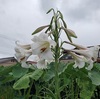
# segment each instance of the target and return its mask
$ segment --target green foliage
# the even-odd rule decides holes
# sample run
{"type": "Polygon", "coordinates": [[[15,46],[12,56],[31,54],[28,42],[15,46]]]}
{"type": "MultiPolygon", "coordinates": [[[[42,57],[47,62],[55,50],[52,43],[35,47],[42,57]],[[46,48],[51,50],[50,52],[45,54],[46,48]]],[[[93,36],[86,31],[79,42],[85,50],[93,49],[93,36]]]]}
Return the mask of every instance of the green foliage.
{"type": "Polygon", "coordinates": [[[4,85],[0,86],[0,99],[14,99],[16,97],[14,95],[15,93],[11,85],[7,84],[9,85],[4,85]]]}
{"type": "Polygon", "coordinates": [[[30,79],[31,78],[36,81],[40,78],[43,73],[43,71],[42,70],[38,70],[38,69],[34,71],[26,74],[20,78],[20,79],[15,82],[13,88],[17,90],[23,89],[27,89],[29,87],[30,79]]]}
{"type": "Polygon", "coordinates": [[[22,68],[20,64],[18,64],[14,66],[12,70],[12,74],[14,78],[19,78],[26,74],[28,71],[28,69],[24,68],[22,68]]]}
{"type": "Polygon", "coordinates": [[[88,75],[94,85],[98,85],[96,86],[100,85],[100,64],[99,63],[95,63],[94,65],[94,69],[89,72],[88,75]]]}
{"type": "MultiPolygon", "coordinates": [[[[36,29],[32,34],[33,35],[40,32],[46,28],[47,28],[45,32],[49,34],[52,40],[53,40],[56,42],[56,46],[54,49],[52,48],[54,60],[54,62],[52,62],[47,66],[48,68],[44,70],[35,68],[36,67],[29,68],[29,69],[21,67],[21,64],[19,63],[14,66],[6,67],[1,66],[0,69],[0,99],[91,99],[91,97],[95,97],[94,93],[99,94],[99,92],[97,92],[97,87],[99,90],[100,86],[100,65],[99,63],[95,63],[94,66],[94,68],[90,71],[83,68],[82,69],[76,68],[73,67],[74,63],[75,62],[64,63],[60,61],[60,57],[62,56],[61,50],[62,52],[62,47],[65,42],[69,44],[74,45],[72,42],[72,38],[71,37],[77,38],[76,34],[71,30],[69,29],[67,29],[67,25],[62,14],[59,10],[56,13],[55,11],[52,7],[47,13],[47,14],[53,11],[53,15],[51,19],[50,24],[45,26],[42,26],[36,29]],[[68,41],[61,41],[61,44],[59,40],[61,33],[61,30],[64,30],[65,34],[66,34],[69,41],[68,43],[67,42],[68,41]]],[[[98,94],[98,99],[100,98],[98,94]]]]}
{"type": "Polygon", "coordinates": [[[13,88],[17,90],[21,89],[25,89],[29,87],[29,83],[30,81],[29,76],[26,76],[26,75],[22,77],[17,81],[16,80],[16,84],[15,82],[13,88]]]}

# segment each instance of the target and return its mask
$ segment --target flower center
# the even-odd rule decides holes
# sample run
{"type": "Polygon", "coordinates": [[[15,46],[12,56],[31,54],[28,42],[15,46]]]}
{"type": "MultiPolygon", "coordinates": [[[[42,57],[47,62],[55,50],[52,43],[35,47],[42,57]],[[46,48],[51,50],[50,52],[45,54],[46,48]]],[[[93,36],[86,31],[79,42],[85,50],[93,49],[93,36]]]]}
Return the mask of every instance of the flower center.
{"type": "Polygon", "coordinates": [[[47,48],[41,48],[40,51],[41,49],[41,53],[45,51],[47,48]]]}
{"type": "Polygon", "coordinates": [[[47,48],[48,49],[50,45],[50,43],[48,42],[44,42],[42,45],[41,49],[40,50],[41,53],[45,52],[47,48]]]}
{"type": "Polygon", "coordinates": [[[26,58],[24,57],[23,57],[19,60],[22,61],[26,58]]]}

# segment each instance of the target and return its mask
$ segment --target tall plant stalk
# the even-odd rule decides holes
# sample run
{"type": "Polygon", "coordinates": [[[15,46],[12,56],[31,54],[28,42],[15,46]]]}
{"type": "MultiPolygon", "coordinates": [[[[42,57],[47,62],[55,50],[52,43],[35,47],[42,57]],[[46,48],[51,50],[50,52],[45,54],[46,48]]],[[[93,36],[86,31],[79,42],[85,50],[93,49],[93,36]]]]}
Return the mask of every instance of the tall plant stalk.
{"type": "Polygon", "coordinates": [[[54,64],[55,68],[55,95],[56,99],[60,99],[59,85],[59,74],[58,76],[59,63],[60,52],[59,47],[59,33],[57,23],[58,19],[57,18],[57,14],[54,13],[54,23],[55,27],[54,32],[54,41],[56,42],[55,53],[54,51],[55,57],[55,66],[54,64]]]}

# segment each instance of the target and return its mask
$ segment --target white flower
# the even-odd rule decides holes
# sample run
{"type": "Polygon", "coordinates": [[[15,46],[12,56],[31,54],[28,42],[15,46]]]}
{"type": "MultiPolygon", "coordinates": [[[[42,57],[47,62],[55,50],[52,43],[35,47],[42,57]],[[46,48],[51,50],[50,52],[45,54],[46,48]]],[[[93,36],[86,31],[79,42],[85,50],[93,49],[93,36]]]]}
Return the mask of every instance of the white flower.
{"type": "Polygon", "coordinates": [[[35,67],[37,67],[39,69],[46,69],[47,67],[47,61],[44,59],[42,60],[37,56],[34,57],[34,62],[36,62],[35,67]]]}
{"type": "Polygon", "coordinates": [[[27,60],[32,53],[31,49],[29,49],[29,46],[21,45],[20,45],[16,43],[17,47],[15,47],[15,53],[16,51],[15,56],[17,59],[19,63],[20,61],[22,65],[21,66],[25,68],[29,68],[27,64],[26,63],[27,60]],[[27,50],[28,49],[30,50],[27,50]]]}
{"type": "MultiPolygon", "coordinates": [[[[72,52],[77,53],[85,57],[87,61],[84,62],[86,62],[90,65],[89,66],[85,68],[88,70],[91,70],[93,67],[93,62],[95,62],[96,61],[98,56],[99,46],[93,46],[95,47],[88,48],[85,50],[71,50],[72,52]]],[[[81,59],[81,58],[80,57],[80,59],[81,59]]],[[[81,64],[82,64],[82,63],[81,62],[81,64]]]]}
{"type": "Polygon", "coordinates": [[[39,60],[37,63],[37,68],[40,69],[46,69],[47,67],[47,61],[45,60],[39,60]]]}
{"type": "Polygon", "coordinates": [[[89,59],[88,58],[87,63],[89,63],[88,67],[84,67],[88,70],[91,70],[93,67],[93,60],[89,59]]]}
{"type": "Polygon", "coordinates": [[[84,56],[88,59],[93,59],[93,61],[96,61],[98,56],[99,46],[95,46],[93,47],[88,48],[85,50],[72,50],[72,52],[75,52],[84,56]]]}
{"type": "Polygon", "coordinates": [[[78,67],[79,68],[83,68],[85,65],[85,63],[87,60],[84,56],[78,55],[73,52],[70,52],[70,53],[73,57],[75,60],[75,64],[73,66],[74,68],[78,67]]]}
{"type": "Polygon", "coordinates": [[[31,44],[32,52],[33,55],[38,55],[41,60],[45,60],[43,59],[49,60],[53,59],[53,56],[51,51],[51,47],[55,47],[56,43],[52,40],[50,40],[48,39],[48,35],[44,33],[42,33],[38,36],[33,36],[35,37],[31,40],[35,43],[31,44]]]}

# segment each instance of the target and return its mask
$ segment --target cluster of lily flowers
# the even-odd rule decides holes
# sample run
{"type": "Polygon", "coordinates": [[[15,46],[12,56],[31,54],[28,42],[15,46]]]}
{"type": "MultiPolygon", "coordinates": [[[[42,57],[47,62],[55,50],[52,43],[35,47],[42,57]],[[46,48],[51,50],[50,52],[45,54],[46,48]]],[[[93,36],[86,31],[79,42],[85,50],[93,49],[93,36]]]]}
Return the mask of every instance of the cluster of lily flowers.
{"type": "Polygon", "coordinates": [[[31,55],[35,55],[36,60],[35,58],[37,65],[36,63],[37,68],[42,69],[47,68],[47,62],[51,61],[52,59],[53,61],[53,54],[51,50],[51,47],[55,47],[56,45],[56,43],[52,40],[48,38],[48,34],[42,33],[38,36],[34,36],[32,40],[33,42],[32,44],[24,45],[22,45],[17,42],[16,41],[15,53],[16,51],[15,55],[19,63],[20,61],[22,65],[22,67],[27,68],[29,68],[29,65],[26,63],[28,59],[31,55]]]}
{"type": "Polygon", "coordinates": [[[85,65],[86,62],[88,64],[88,66],[84,68],[88,69],[86,70],[91,70],[93,67],[93,63],[97,61],[99,50],[100,49],[99,45],[94,46],[90,47],[89,48],[78,45],[72,43],[72,45],[76,46],[77,49],[70,50],[66,49],[63,51],[70,53],[75,60],[75,64],[72,66],[75,68],[79,67],[77,68],[83,68],[85,65]]]}
{"type": "MultiPolygon", "coordinates": [[[[32,55],[35,55],[37,58],[36,63],[37,63],[36,65],[38,69],[46,69],[47,67],[47,62],[53,61],[54,60],[53,53],[51,49],[52,47],[53,49],[56,45],[56,42],[49,38],[49,35],[45,33],[41,33],[40,35],[36,36],[33,37],[32,42],[34,43],[26,45],[23,45],[18,43],[20,42],[16,41],[15,53],[16,51],[15,55],[19,63],[20,62],[21,62],[21,66],[25,68],[29,68],[29,65],[27,63],[28,58],[32,55]]],[[[65,42],[71,45],[73,45],[78,49],[71,49],[73,50],[67,49],[65,49],[63,50],[71,54],[72,56],[75,60],[75,64],[72,66],[75,68],[83,68],[85,65],[85,63],[88,63],[88,66],[84,68],[88,69],[86,70],[91,70],[93,67],[93,63],[97,60],[99,48],[99,46],[94,46],[90,48],[85,47],[69,42],[65,42]]]]}

